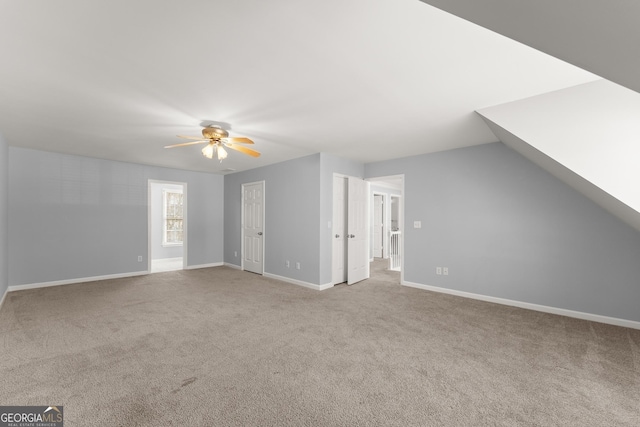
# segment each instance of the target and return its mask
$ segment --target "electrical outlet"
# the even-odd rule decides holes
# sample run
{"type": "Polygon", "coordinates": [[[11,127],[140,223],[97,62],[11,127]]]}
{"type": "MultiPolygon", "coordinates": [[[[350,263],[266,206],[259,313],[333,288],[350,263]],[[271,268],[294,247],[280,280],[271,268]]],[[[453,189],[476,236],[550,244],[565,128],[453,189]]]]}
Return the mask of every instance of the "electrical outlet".
{"type": "Polygon", "coordinates": [[[285,263],[286,268],[290,268],[290,261],[288,260],[286,260],[285,263]]]}
{"type": "Polygon", "coordinates": [[[299,270],[301,269],[301,265],[300,262],[296,262],[296,269],[299,270]]]}
{"type": "Polygon", "coordinates": [[[142,262],[142,256],[138,256],[138,262],[142,262]]]}
{"type": "Polygon", "coordinates": [[[449,272],[448,267],[443,267],[443,275],[449,275],[449,272]]]}
{"type": "Polygon", "coordinates": [[[436,267],[436,274],[438,275],[442,275],[442,267],[436,267]]]}

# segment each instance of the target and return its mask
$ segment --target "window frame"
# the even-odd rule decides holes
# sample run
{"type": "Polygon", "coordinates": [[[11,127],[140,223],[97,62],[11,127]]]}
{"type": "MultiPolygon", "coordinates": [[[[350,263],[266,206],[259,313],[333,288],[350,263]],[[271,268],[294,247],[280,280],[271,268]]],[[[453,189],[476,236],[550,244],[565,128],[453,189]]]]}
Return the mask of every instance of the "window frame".
{"type": "Polygon", "coordinates": [[[162,247],[178,247],[184,245],[184,194],[182,190],[172,189],[168,189],[164,188],[162,191],[162,247]],[[182,197],[183,205],[182,216],[169,218],[168,213],[168,194],[180,194],[182,197]],[[170,220],[178,220],[182,221],[182,225],[181,229],[177,231],[182,231],[183,234],[182,241],[178,242],[167,242],[167,235],[168,231],[175,231],[177,230],[167,230],[167,222],[170,220]]]}

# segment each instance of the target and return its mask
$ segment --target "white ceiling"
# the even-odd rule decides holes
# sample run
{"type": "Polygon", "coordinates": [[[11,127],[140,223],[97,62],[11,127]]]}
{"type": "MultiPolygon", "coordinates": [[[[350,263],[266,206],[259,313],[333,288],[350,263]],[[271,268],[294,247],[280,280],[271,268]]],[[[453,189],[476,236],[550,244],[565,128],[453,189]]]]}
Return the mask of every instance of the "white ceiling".
{"type": "Polygon", "coordinates": [[[421,0],[463,18],[585,69],[628,88],[640,92],[640,56],[638,52],[640,44],[640,2],[636,0],[539,0],[531,1],[495,0],[421,0]]]}
{"type": "Polygon", "coordinates": [[[131,162],[218,173],[227,168],[244,170],[322,151],[364,163],[491,142],[497,139],[474,110],[596,80],[595,75],[416,0],[316,0],[126,1],[88,2],[84,0],[0,1],[0,130],[10,145],[131,162]],[[203,158],[198,146],[169,150],[161,147],[180,142],[176,134],[198,135],[202,123],[221,122],[233,135],[251,137],[263,155],[258,160],[233,151],[223,163],[203,158]]]}
{"type": "Polygon", "coordinates": [[[640,94],[606,80],[598,81],[478,111],[481,115],[502,126],[557,162],[590,181],[595,185],[640,212],[640,170],[639,166],[640,148],[640,94]]]}

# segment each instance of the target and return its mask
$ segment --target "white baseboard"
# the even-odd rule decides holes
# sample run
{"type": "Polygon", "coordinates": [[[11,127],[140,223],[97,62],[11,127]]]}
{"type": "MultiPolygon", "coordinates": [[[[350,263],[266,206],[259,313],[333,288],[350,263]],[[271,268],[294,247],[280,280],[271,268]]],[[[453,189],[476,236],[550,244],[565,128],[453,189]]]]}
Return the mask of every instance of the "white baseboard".
{"type": "Polygon", "coordinates": [[[140,276],[149,274],[147,270],[135,272],[100,276],[96,276],[73,279],[62,280],[46,282],[28,284],[9,286],[8,288],[8,292],[23,290],[34,289],[54,286],[58,286],[79,283],[122,278],[140,276]]]}
{"type": "MultiPolygon", "coordinates": [[[[318,285],[303,281],[273,274],[264,272],[263,276],[285,282],[301,286],[319,291],[328,289],[334,286],[333,283],[329,283],[321,285],[318,285]]],[[[233,269],[242,270],[242,267],[234,264],[228,263],[223,264],[228,267],[233,269]]]]}
{"type": "Polygon", "coordinates": [[[224,265],[224,263],[222,262],[216,262],[218,263],[213,263],[197,265],[190,265],[185,267],[184,269],[187,270],[197,269],[215,267],[219,267],[224,265]]]}
{"type": "Polygon", "coordinates": [[[321,285],[319,285],[319,290],[324,290],[332,288],[335,285],[331,282],[321,285]]]}
{"type": "Polygon", "coordinates": [[[1,299],[0,297],[0,310],[1,310],[6,298],[8,292],[9,292],[8,288],[3,294],[1,299]]]}
{"type": "MultiPolygon", "coordinates": [[[[273,274],[264,272],[263,276],[274,279],[293,284],[320,291],[320,290],[327,289],[328,284],[322,285],[318,285],[303,281],[286,277],[273,274]]],[[[330,285],[329,287],[334,286],[330,285]]]]}
{"type": "Polygon", "coordinates": [[[401,285],[415,288],[478,300],[542,312],[564,316],[613,325],[636,329],[640,329],[640,322],[576,311],[548,306],[495,297],[444,288],[405,281],[401,285]]]}

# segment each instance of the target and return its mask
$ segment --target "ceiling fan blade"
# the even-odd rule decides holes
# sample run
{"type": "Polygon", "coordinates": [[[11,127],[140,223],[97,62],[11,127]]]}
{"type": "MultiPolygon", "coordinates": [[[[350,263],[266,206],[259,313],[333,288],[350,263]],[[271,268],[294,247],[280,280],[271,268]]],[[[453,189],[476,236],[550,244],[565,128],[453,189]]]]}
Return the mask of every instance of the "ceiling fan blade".
{"type": "Polygon", "coordinates": [[[198,137],[193,136],[177,135],[178,137],[186,139],[198,140],[202,140],[203,138],[202,136],[198,136],[198,137]]]}
{"type": "Polygon", "coordinates": [[[172,148],[186,146],[193,145],[211,142],[208,140],[198,140],[200,141],[196,141],[181,143],[166,146],[163,148],[172,148]]]}
{"type": "Polygon", "coordinates": [[[259,157],[260,153],[257,151],[241,146],[230,144],[225,144],[225,146],[229,148],[243,153],[254,157],[259,157]]]}
{"type": "Polygon", "coordinates": [[[226,142],[233,143],[239,143],[250,144],[254,144],[254,143],[251,139],[244,137],[227,137],[229,138],[224,138],[226,142]]]}

